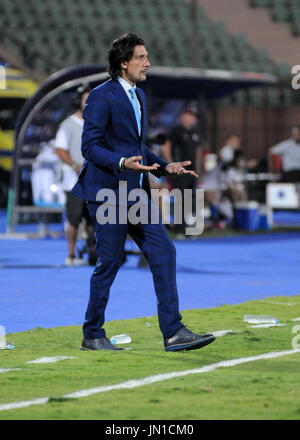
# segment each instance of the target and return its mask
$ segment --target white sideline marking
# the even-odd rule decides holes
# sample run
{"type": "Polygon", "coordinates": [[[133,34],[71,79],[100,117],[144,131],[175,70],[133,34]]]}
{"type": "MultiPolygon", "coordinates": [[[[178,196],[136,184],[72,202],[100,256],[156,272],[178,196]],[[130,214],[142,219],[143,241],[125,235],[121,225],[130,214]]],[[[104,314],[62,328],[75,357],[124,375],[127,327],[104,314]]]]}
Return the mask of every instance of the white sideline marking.
{"type": "Polygon", "coordinates": [[[262,324],[258,324],[250,326],[246,326],[249,328],[262,328],[275,327],[284,326],[287,324],[283,323],[266,323],[262,324]]]}
{"type": "Polygon", "coordinates": [[[49,397],[44,397],[46,398],[39,398],[31,400],[25,401],[15,402],[10,404],[6,404],[0,405],[0,411],[5,410],[11,409],[24,408],[33,405],[40,404],[44,404],[48,402],[49,401],[49,397]]]}
{"type": "Polygon", "coordinates": [[[0,368],[0,373],[5,373],[10,371],[14,371],[21,370],[20,368],[0,368]]]}
{"type": "Polygon", "coordinates": [[[295,317],[297,318],[292,319],[292,321],[300,321],[300,317],[295,317]]]}
{"type": "MultiPolygon", "coordinates": [[[[118,389],[127,389],[139,387],[179,377],[181,377],[193,374],[199,374],[209,372],[221,368],[232,367],[241,364],[259,360],[275,358],[292,354],[300,353],[300,349],[294,349],[278,352],[271,352],[255,356],[241,358],[223,361],[205,366],[195,369],[155,375],[136,380],[131,380],[114,385],[101,386],[84,390],[80,390],[72,393],[65,394],[59,397],[68,398],[79,398],[118,389]]],[[[14,402],[0,405],[0,411],[27,407],[32,405],[48,403],[50,398],[47,397],[24,401],[14,402]]]]}
{"type": "Polygon", "coordinates": [[[54,363],[62,360],[69,359],[73,359],[76,357],[72,356],[58,356],[54,357],[44,357],[36,359],[31,361],[27,361],[26,363],[31,364],[43,364],[54,363]]]}

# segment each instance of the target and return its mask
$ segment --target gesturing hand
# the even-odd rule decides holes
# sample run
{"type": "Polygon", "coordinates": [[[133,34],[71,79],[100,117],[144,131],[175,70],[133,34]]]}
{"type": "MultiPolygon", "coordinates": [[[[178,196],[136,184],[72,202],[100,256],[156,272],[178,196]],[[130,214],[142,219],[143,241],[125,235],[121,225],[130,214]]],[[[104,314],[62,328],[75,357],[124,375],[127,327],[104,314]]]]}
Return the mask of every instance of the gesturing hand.
{"type": "Polygon", "coordinates": [[[156,163],[150,166],[146,166],[141,164],[140,161],[142,160],[142,156],[134,156],[127,158],[124,162],[124,168],[126,169],[130,169],[138,173],[141,173],[149,171],[153,171],[157,170],[160,166],[160,165],[156,163]]]}
{"type": "Polygon", "coordinates": [[[175,174],[179,176],[186,174],[189,174],[197,178],[199,177],[197,173],[195,171],[191,170],[187,170],[183,167],[185,167],[191,164],[191,161],[183,161],[181,162],[175,162],[168,165],[165,169],[169,174],[175,174]]]}

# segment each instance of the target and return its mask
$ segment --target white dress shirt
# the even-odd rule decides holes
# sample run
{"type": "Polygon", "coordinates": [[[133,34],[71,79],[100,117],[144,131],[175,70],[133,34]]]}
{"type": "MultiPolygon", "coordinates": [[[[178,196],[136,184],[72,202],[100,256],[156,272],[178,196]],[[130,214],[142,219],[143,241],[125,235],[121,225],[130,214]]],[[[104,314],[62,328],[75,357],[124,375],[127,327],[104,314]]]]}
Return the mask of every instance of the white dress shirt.
{"type": "MultiPolygon", "coordinates": [[[[133,88],[136,89],[136,85],[132,86],[131,84],[121,77],[119,77],[118,80],[119,82],[122,86],[124,90],[130,101],[131,103],[131,93],[128,91],[133,88]]],[[[141,116],[141,108],[139,100],[138,100],[140,116],[141,116]]]]}
{"type": "Polygon", "coordinates": [[[282,160],[282,168],[285,173],[292,170],[300,170],[300,144],[296,143],[293,139],[287,139],[272,147],[270,150],[272,154],[276,154],[281,156],[282,160]]]}
{"type": "MultiPolygon", "coordinates": [[[[131,93],[128,91],[132,88],[136,89],[136,85],[132,86],[131,84],[121,77],[118,77],[118,80],[121,85],[123,88],[131,104],[131,93]]],[[[120,160],[119,165],[119,169],[122,169],[123,167],[125,158],[123,156],[120,160]]],[[[140,116],[141,116],[141,108],[139,100],[138,100],[140,116]]]]}

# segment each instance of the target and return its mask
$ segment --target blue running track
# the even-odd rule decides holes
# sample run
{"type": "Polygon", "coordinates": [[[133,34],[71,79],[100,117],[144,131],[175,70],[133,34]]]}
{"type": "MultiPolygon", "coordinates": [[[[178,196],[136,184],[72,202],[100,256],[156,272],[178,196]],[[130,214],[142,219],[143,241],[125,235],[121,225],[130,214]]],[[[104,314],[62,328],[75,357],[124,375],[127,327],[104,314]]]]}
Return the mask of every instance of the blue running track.
{"type": "MultiPolygon", "coordinates": [[[[235,304],[254,299],[260,299],[277,295],[296,295],[300,293],[300,232],[249,235],[221,238],[207,238],[174,242],[177,248],[178,284],[181,310],[212,307],[227,304],[235,304]]],[[[89,295],[89,279],[93,268],[88,266],[76,268],[64,266],[67,245],[65,239],[61,239],[0,240],[0,324],[5,326],[7,332],[17,332],[39,327],[50,327],[82,324],[89,295]]],[[[121,268],[113,285],[106,315],[107,320],[125,319],[156,315],[156,301],[151,274],[148,268],[142,269],[137,268],[138,256],[129,256],[127,262],[121,268]]]]}

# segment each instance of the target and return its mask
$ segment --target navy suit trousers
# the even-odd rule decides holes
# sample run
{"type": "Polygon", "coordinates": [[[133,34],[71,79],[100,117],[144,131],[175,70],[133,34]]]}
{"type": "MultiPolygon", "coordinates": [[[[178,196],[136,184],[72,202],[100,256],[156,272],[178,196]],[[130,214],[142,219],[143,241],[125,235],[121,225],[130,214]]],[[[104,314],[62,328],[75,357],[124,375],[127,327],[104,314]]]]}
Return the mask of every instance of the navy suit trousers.
{"type": "MultiPolygon", "coordinates": [[[[105,320],[105,311],[109,296],[111,286],[122,263],[125,242],[128,234],[132,237],[143,253],[149,264],[153,276],[155,291],[157,298],[157,309],[160,329],[164,338],[171,338],[182,325],[181,321],[182,317],[179,312],[179,306],[176,282],[176,250],[162,222],[158,224],[108,224],[102,225],[97,222],[96,215],[99,204],[95,202],[87,202],[88,208],[93,225],[96,241],[96,249],[98,260],[90,281],[90,297],[83,327],[84,338],[92,339],[104,337],[106,332],[103,328],[105,320]]],[[[137,296],[136,301],[140,301],[137,296]]]]}

